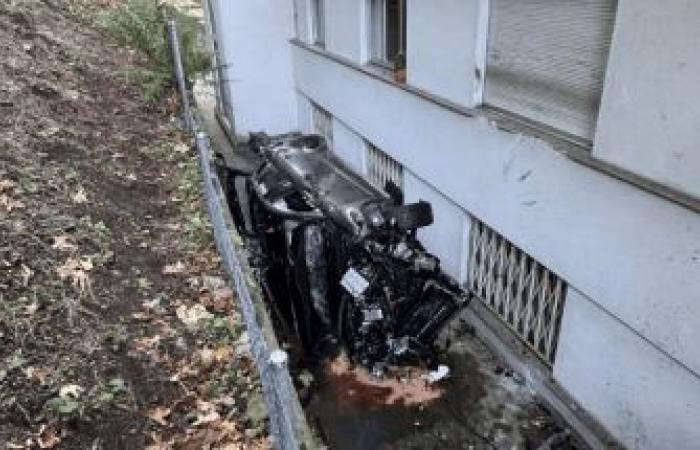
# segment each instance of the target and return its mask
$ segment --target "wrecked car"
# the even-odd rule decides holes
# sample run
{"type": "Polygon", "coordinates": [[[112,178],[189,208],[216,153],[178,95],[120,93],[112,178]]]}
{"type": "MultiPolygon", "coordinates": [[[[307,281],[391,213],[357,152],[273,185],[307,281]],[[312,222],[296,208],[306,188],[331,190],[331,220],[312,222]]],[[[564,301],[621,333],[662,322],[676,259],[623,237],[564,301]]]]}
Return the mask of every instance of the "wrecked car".
{"type": "Polygon", "coordinates": [[[324,138],[316,135],[291,135],[278,138],[256,135],[251,140],[251,147],[260,157],[259,167],[251,173],[228,173],[228,195],[239,230],[254,243],[252,261],[275,314],[296,338],[308,355],[321,357],[342,348],[353,361],[380,375],[387,366],[433,362],[434,342],[443,325],[469,301],[469,296],[440,270],[440,260],[423,247],[417,237],[417,230],[433,223],[432,206],[424,201],[405,205],[400,188],[389,181],[383,191],[355,173],[329,151],[324,138]]]}

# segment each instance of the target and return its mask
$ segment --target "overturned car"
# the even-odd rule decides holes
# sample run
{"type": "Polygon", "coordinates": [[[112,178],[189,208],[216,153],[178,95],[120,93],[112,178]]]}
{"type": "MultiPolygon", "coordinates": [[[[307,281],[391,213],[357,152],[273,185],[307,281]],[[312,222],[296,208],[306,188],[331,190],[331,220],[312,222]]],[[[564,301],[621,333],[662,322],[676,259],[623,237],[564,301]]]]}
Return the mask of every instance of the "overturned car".
{"type": "Polygon", "coordinates": [[[416,237],[416,230],[433,222],[431,205],[426,202],[404,204],[401,189],[389,181],[382,191],[353,172],[329,151],[323,138],[315,135],[293,135],[276,138],[259,135],[251,138],[251,146],[260,158],[260,166],[251,173],[228,171],[228,195],[239,230],[249,238],[253,249],[252,262],[273,309],[290,334],[296,337],[308,355],[322,357],[343,347],[352,360],[376,373],[382,373],[386,366],[432,362],[435,338],[442,327],[470,298],[459,286],[441,272],[439,259],[425,250],[416,237]]]}

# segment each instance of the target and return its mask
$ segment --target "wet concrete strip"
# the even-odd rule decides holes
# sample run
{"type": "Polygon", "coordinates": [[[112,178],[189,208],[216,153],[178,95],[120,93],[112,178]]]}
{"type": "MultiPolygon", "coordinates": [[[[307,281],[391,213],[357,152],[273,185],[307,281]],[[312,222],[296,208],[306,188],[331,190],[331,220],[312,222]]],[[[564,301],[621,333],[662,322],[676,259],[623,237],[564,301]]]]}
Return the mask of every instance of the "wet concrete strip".
{"type": "Polygon", "coordinates": [[[425,397],[422,402],[386,400],[396,396],[395,388],[357,375],[356,368],[341,375],[331,373],[319,374],[320,380],[306,407],[310,419],[318,426],[332,449],[537,449],[541,448],[568,449],[584,448],[537,400],[536,396],[524,384],[520,377],[503,366],[477,338],[465,333],[445,348],[444,361],[451,369],[450,376],[430,389],[439,395],[425,397]]]}

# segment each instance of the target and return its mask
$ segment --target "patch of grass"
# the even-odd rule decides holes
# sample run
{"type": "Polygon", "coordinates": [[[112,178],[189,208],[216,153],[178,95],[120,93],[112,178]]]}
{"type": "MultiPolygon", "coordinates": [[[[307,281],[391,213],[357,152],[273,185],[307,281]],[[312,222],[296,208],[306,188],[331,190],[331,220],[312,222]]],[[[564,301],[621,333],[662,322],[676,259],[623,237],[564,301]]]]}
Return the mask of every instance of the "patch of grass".
{"type": "Polygon", "coordinates": [[[96,413],[109,413],[118,408],[126,409],[128,407],[123,404],[127,401],[127,397],[129,390],[125,382],[122,378],[113,378],[105,383],[101,382],[92,387],[87,393],[82,393],[82,388],[76,385],[75,386],[81,390],[70,394],[64,394],[60,393],[46,401],[43,406],[44,412],[54,419],[61,421],[67,421],[80,418],[85,419],[89,417],[91,412],[96,413]]]}
{"type": "MultiPolygon", "coordinates": [[[[122,43],[143,52],[148,58],[149,64],[147,68],[127,70],[126,76],[140,85],[146,101],[158,101],[172,85],[172,66],[169,47],[166,35],[164,17],[155,0],[126,0],[121,5],[105,14],[102,22],[105,28],[122,43]]],[[[177,23],[187,79],[192,80],[197,74],[211,70],[211,56],[200,43],[201,26],[195,18],[186,15],[174,8],[168,8],[167,15],[175,19],[177,23]]]]}
{"type": "Polygon", "coordinates": [[[207,321],[204,328],[204,335],[209,342],[221,343],[234,344],[240,336],[242,331],[238,325],[233,322],[230,318],[222,316],[215,316],[207,321]]]}

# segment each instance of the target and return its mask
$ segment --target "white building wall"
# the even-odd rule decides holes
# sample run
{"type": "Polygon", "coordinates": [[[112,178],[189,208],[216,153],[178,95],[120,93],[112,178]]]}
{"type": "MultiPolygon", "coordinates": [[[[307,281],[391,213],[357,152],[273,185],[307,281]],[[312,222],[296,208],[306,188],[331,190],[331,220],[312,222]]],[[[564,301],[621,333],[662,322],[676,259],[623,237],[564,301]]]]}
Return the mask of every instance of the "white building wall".
{"type": "Polygon", "coordinates": [[[608,66],[604,96],[594,154],[612,163],[696,197],[700,199],[700,56],[700,3],[696,0],[672,0],[663,2],[663,6],[652,0],[621,0],[619,4],[618,19],[608,66]]]}
{"type": "Polygon", "coordinates": [[[469,249],[469,234],[471,222],[466,212],[443,195],[429,184],[419,178],[412,172],[404,170],[404,182],[405,202],[410,203],[422,200],[430,202],[433,208],[434,224],[418,230],[418,237],[427,249],[440,257],[442,270],[460,283],[467,283],[467,257],[469,249]]]}
{"type": "Polygon", "coordinates": [[[630,449],[697,449],[700,441],[700,384],[699,379],[666,355],[651,346],[623,324],[609,315],[593,302],[575,290],[569,290],[562,326],[564,332],[560,339],[554,375],[566,389],[578,399],[581,405],[596,416],[630,449]]]}
{"type": "Polygon", "coordinates": [[[361,62],[364,56],[363,49],[365,42],[359,37],[363,34],[365,15],[365,7],[366,1],[340,1],[326,0],[326,49],[332,52],[357,62],[361,62]]]}
{"type": "Polygon", "coordinates": [[[311,43],[311,28],[309,4],[310,0],[290,0],[293,2],[294,14],[294,20],[295,38],[307,43],[311,43]]]}
{"type": "Polygon", "coordinates": [[[477,62],[479,7],[483,0],[432,0],[428,2],[421,0],[407,0],[408,15],[407,20],[408,36],[407,59],[407,76],[409,84],[449,100],[457,104],[468,107],[475,107],[475,86],[480,80],[483,74],[483,62],[477,62]]]}
{"type": "Polygon", "coordinates": [[[243,135],[253,132],[264,130],[269,133],[285,133],[295,130],[297,126],[297,106],[291,68],[291,55],[288,41],[294,35],[293,6],[290,0],[213,0],[218,15],[220,42],[226,50],[226,59],[218,62],[226,64],[232,103],[235,109],[234,126],[236,133],[243,135]]]}
{"type": "Polygon", "coordinates": [[[700,337],[700,304],[697,300],[700,284],[700,215],[578,164],[555,151],[543,141],[498,130],[483,120],[466,117],[424,100],[418,96],[301,48],[294,49],[296,77],[299,89],[364,137],[388,153],[423,180],[428,180],[450,200],[498,231],[559,275],[669,353],[700,374],[700,347],[693,345],[700,337]],[[335,80],[344,80],[343,89],[338,89],[335,80]],[[371,107],[367,107],[366,99],[373,99],[371,107]]]}
{"type": "MultiPolygon", "coordinates": [[[[608,320],[597,325],[610,334],[609,323],[626,323],[621,332],[634,344],[620,350],[619,357],[627,351],[634,351],[639,365],[661,371],[671,363],[686,382],[671,387],[679,397],[686,390],[700,391],[700,348],[694,344],[700,337],[700,215],[568,159],[541,140],[500,131],[482,119],[472,118],[450,111],[405,90],[301,48],[294,49],[295,75],[299,89],[352,129],[403,164],[407,171],[430,184],[453,204],[488,224],[593,300],[608,320]],[[342,89],[338,88],[337,80],[342,80],[342,89]]],[[[589,377],[599,370],[598,346],[571,346],[559,352],[554,376],[604,423],[624,404],[634,404],[636,391],[620,389],[616,403],[594,403],[590,379],[574,378],[570,370],[558,370],[559,364],[567,364],[565,353],[576,351],[577,362],[586,361],[589,377]]],[[[453,275],[467,255],[466,250],[457,255],[454,231],[446,231],[455,222],[437,201],[435,231],[423,232],[429,248],[439,255],[453,275]]],[[[655,430],[643,408],[638,414],[632,409],[623,424],[642,423],[646,429],[655,430]]],[[[580,332],[568,319],[561,328],[561,340],[578,339],[580,332]]],[[[677,407],[669,416],[682,422],[688,409],[677,407]]],[[[675,442],[669,428],[655,439],[675,442]]],[[[662,390],[663,379],[656,378],[645,384],[662,390]]],[[[614,425],[610,428],[623,438],[622,426],[614,425]]],[[[609,370],[624,370],[625,361],[609,370]]],[[[639,448],[656,448],[650,444],[639,448]]],[[[619,377],[630,375],[621,371],[619,377]]]]}
{"type": "MultiPolygon", "coordinates": [[[[296,96],[294,109],[301,131],[309,131],[309,99],[332,113],[335,151],[353,167],[365,170],[364,140],[383,150],[403,165],[407,201],[425,199],[434,203],[436,224],[420,233],[425,244],[442,258],[447,272],[464,282],[468,249],[469,215],[478,218],[566,280],[570,286],[553,376],[625,443],[636,448],[687,448],[699,438],[692,419],[700,417],[700,272],[700,214],[577,163],[558,152],[545,141],[500,130],[482,118],[469,117],[320,54],[291,44],[296,96]]],[[[621,0],[594,155],[697,196],[700,162],[687,146],[698,141],[694,119],[700,116],[692,101],[700,68],[683,53],[697,48],[696,5],[688,0],[672,0],[661,9],[649,0],[621,0]],[[652,36],[655,29],[667,30],[662,39],[652,36]]],[[[483,0],[437,0],[429,2],[408,0],[408,84],[462,106],[472,106],[478,98],[480,41],[483,36],[483,0]]],[[[328,51],[361,64],[366,62],[367,0],[326,0],[326,44],[328,51]]],[[[308,41],[308,0],[296,0],[300,39],[308,41]]],[[[254,14],[243,18],[258,27],[261,16],[254,14]]],[[[266,53],[261,43],[257,52],[266,53]]]]}
{"type": "Polygon", "coordinates": [[[335,153],[355,171],[360,174],[366,175],[366,144],[363,138],[345,125],[339,119],[333,119],[333,152],[335,153]]]}
{"type": "Polygon", "coordinates": [[[298,92],[296,96],[297,102],[297,112],[298,120],[297,129],[302,133],[313,133],[312,124],[311,110],[312,106],[310,102],[307,97],[299,93],[298,92]]]}

